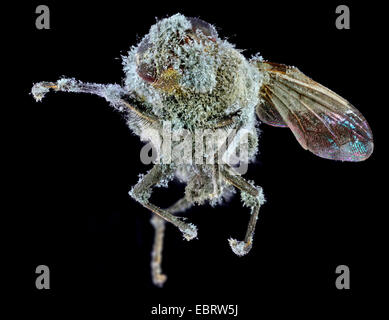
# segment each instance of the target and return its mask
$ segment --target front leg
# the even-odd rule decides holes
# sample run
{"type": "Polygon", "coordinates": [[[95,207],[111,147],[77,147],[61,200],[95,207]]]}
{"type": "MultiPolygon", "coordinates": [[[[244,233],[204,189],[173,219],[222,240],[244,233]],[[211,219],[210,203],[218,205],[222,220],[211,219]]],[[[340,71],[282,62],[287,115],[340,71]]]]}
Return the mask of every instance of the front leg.
{"type": "Polygon", "coordinates": [[[43,98],[50,90],[66,92],[83,93],[87,93],[97,95],[106,99],[112,106],[121,111],[128,109],[137,114],[141,118],[150,122],[154,123],[158,121],[156,117],[145,111],[141,104],[141,100],[136,94],[127,92],[124,88],[116,84],[107,84],[107,85],[92,83],[86,83],[70,78],[63,78],[55,82],[40,82],[33,85],[31,92],[36,101],[41,101],[43,98]],[[124,99],[124,95],[129,102],[124,99]]]}
{"type": "Polygon", "coordinates": [[[152,187],[159,184],[163,180],[169,179],[173,172],[173,168],[171,166],[163,164],[155,164],[153,168],[135,185],[129,193],[132,197],[146,208],[153,212],[155,214],[174,225],[182,232],[185,239],[190,240],[197,237],[197,227],[191,223],[187,223],[183,222],[182,218],[177,217],[172,214],[167,210],[162,209],[155,205],[150,203],[149,199],[152,191],[152,187]]]}
{"type": "Polygon", "coordinates": [[[263,195],[262,188],[256,187],[247,181],[239,175],[235,175],[228,170],[224,169],[221,172],[223,177],[227,182],[231,184],[237,188],[241,191],[241,196],[244,206],[251,208],[251,215],[245,237],[243,241],[239,241],[235,239],[229,239],[229,243],[234,253],[240,256],[247,254],[250,250],[252,246],[253,238],[256,224],[258,217],[260,206],[266,201],[263,195]]]}

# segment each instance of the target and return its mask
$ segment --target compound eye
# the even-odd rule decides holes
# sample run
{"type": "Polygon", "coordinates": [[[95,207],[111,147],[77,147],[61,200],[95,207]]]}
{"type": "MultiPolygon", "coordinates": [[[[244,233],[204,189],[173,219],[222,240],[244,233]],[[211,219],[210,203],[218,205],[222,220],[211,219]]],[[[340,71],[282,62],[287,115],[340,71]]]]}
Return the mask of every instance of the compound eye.
{"type": "Polygon", "coordinates": [[[206,36],[210,38],[214,41],[217,39],[218,35],[216,29],[210,24],[198,18],[192,17],[188,18],[187,19],[191,22],[193,31],[195,34],[197,30],[199,30],[206,36]]]}
{"type": "Polygon", "coordinates": [[[148,52],[148,51],[151,47],[147,37],[145,38],[144,38],[140,44],[136,53],[136,64],[137,68],[136,70],[139,76],[144,80],[151,83],[155,82],[157,73],[155,66],[151,63],[147,63],[143,60],[145,60],[145,56],[148,52]]]}

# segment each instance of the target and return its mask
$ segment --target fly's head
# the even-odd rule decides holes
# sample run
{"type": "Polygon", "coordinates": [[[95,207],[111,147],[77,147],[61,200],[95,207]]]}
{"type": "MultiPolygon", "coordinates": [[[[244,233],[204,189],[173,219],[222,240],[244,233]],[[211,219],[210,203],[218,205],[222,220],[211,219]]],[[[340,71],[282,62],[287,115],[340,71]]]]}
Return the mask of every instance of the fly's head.
{"type": "Polygon", "coordinates": [[[213,84],[211,73],[199,75],[194,74],[195,70],[195,65],[205,59],[207,63],[214,64],[217,56],[217,49],[215,45],[218,38],[217,32],[213,26],[197,18],[188,18],[180,17],[177,19],[166,19],[152,27],[149,34],[144,37],[138,46],[136,53],[136,70],[138,75],[145,81],[149,83],[158,89],[171,94],[191,89],[200,92],[204,92],[212,90],[213,84]],[[190,83],[184,81],[192,79],[190,83]]]}
{"type": "Polygon", "coordinates": [[[220,39],[216,30],[211,24],[197,18],[188,18],[179,14],[162,20],[151,27],[150,31],[130,53],[124,63],[127,75],[126,83],[130,90],[136,91],[145,101],[150,103],[154,113],[161,118],[171,120],[180,127],[198,127],[217,120],[250,104],[256,104],[258,88],[258,71],[250,66],[246,59],[228,42],[220,39]]]}

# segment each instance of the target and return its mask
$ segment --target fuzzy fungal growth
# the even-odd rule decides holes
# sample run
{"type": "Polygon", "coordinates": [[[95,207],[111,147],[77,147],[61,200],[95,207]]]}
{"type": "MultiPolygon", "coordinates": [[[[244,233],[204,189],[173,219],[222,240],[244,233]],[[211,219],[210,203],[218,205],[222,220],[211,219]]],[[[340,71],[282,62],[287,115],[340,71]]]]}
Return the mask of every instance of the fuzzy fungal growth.
{"type": "Polygon", "coordinates": [[[185,17],[179,13],[169,18],[163,19],[151,27],[150,31],[137,46],[133,48],[123,60],[124,68],[126,75],[125,83],[128,91],[135,91],[150,107],[153,113],[165,120],[171,120],[174,128],[192,128],[206,127],[237,111],[243,122],[254,121],[254,109],[258,102],[258,94],[261,83],[261,77],[257,69],[246,60],[244,56],[229,43],[219,38],[215,28],[211,25],[199,19],[185,17]]]}
{"type": "Polygon", "coordinates": [[[249,181],[250,184],[258,191],[258,195],[256,196],[254,196],[244,191],[241,192],[241,200],[243,204],[243,206],[248,207],[252,209],[256,207],[257,206],[263,205],[266,201],[263,193],[263,189],[260,187],[255,187],[253,181],[249,181]]]}
{"type": "Polygon", "coordinates": [[[189,223],[185,228],[180,228],[180,230],[183,234],[184,239],[188,241],[192,240],[193,239],[197,238],[197,227],[193,224],[189,223]]]}
{"type": "Polygon", "coordinates": [[[243,241],[239,241],[235,239],[231,238],[228,240],[231,248],[234,253],[239,256],[243,256],[247,254],[251,248],[251,240],[249,244],[243,241]]]}

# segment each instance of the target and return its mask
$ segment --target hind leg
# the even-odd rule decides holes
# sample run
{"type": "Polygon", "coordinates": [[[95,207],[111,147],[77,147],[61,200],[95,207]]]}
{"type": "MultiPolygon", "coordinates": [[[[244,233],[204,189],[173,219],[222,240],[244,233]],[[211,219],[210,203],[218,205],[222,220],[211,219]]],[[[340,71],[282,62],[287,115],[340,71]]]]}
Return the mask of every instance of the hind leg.
{"type": "MultiPolygon", "coordinates": [[[[151,223],[155,230],[154,242],[152,251],[151,256],[151,267],[152,279],[153,283],[157,286],[162,287],[168,277],[162,273],[161,263],[162,263],[163,242],[165,230],[165,220],[154,214],[151,219],[151,223]]],[[[184,197],[171,206],[167,210],[172,214],[174,214],[185,210],[191,207],[193,205],[184,197]]]]}

